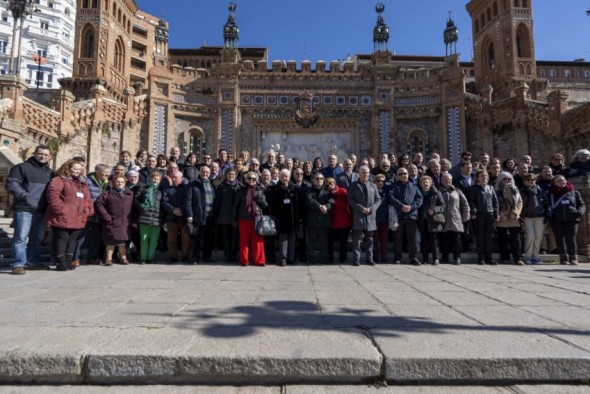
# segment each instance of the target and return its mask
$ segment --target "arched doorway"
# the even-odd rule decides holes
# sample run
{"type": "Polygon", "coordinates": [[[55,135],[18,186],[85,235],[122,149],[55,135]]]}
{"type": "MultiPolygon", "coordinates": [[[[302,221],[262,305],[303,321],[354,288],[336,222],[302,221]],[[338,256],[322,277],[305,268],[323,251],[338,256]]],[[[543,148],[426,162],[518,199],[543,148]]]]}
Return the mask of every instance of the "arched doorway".
{"type": "Polygon", "coordinates": [[[190,152],[195,153],[200,160],[204,152],[206,147],[205,134],[203,130],[199,127],[192,127],[183,133],[181,141],[179,141],[179,145],[184,149],[182,149],[186,156],[190,152]]]}

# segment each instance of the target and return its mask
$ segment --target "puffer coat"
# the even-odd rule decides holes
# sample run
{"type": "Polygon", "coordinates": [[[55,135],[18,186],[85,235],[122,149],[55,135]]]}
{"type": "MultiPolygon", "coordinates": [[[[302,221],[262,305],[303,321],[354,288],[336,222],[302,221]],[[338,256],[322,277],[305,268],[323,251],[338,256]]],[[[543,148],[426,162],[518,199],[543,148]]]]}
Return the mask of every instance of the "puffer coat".
{"type": "Polygon", "coordinates": [[[148,186],[137,191],[134,195],[134,211],[137,213],[136,217],[139,224],[144,224],[152,226],[159,226],[161,223],[161,206],[162,192],[155,187],[154,194],[154,207],[150,209],[147,209],[142,206],[146,199],[146,196],[148,192],[148,186]]]}
{"type": "Polygon", "coordinates": [[[76,180],[71,177],[57,176],[52,179],[47,187],[47,208],[44,219],[48,225],[59,228],[68,229],[81,229],[85,227],[88,218],[94,214],[94,208],[93,203],[86,178],[82,177],[76,180]]]}

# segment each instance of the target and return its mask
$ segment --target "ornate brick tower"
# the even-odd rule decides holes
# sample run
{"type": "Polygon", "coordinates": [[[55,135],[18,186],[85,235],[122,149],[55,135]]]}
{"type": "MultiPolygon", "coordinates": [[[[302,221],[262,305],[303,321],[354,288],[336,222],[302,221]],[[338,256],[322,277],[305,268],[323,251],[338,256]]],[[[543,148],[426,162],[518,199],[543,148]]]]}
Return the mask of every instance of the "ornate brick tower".
{"type": "MultiPolygon", "coordinates": [[[[131,41],[132,22],[138,8],[133,0],[77,0],[78,14],[76,26],[76,36],[73,75],[73,80],[95,80],[100,79],[103,85],[105,81],[110,94],[122,101],[124,96],[123,91],[128,85],[130,73],[131,41]]],[[[74,90],[76,96],[84,95],[84,89],[78,84],[74,90]]]]}
{"type": "Polygon", "coordinates": [[[471,0],[466,7],[472,20],[474,59],[477,90],[487,89],[488,84],[492,87],[494,100],[513,96],[513,88],[525,82],[530,83],[536,79],[536,64],[534,50],[532,0],[471,0]]]}

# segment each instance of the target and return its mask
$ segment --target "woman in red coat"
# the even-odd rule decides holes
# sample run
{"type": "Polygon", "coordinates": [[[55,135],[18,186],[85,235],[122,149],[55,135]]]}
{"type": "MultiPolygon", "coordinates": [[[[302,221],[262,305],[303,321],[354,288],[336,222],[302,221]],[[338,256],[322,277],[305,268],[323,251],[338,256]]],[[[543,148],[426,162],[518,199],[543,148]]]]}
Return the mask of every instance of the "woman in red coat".
{"type": "Polygon", "coordinates": [[[329,202],[334,206],[332,213],[330,231],[328,235],[328,255],[330,263],[334,261],[334,243],[337,239],[339,243],[339,261],[342,265],[347,259],[347,248],[348,238],[352,223],[352,216],[350,208],[348,204],[347,189],[337,186],[334,178],[329,177],[325,179],[325,185],[331,195],[329,202]]]}
{"type": "Polygon", "coordinates": [[[81,176],[83,168],[83,163],[76,160],[70,160],[61,166],[54,178],[49,183],[47,189],[47,208],[44,219],[52,228],[53,235],[52,240],[52,246],[57,263],[57,271],[67,271],[75,268],[71,264],[77,239],[81,231],[85,227],[87,219],[94,214],[93,204],[86,178],[81,176]]]}
{"type": "Polygon", "coordinates": [[[102,193],[96,201],[96,209],[102,222],[102,238],[106,248],[106,257],[105,266],[112,266],[112,258],[115,246],[119,246],[120,263],[125,265],[128,264],[125,243],[129,238],[129,227],[134,196],[132,191],[125,189],[126,179],[123,175],[115,175],[112,180],[111,188],[102,193]]]}

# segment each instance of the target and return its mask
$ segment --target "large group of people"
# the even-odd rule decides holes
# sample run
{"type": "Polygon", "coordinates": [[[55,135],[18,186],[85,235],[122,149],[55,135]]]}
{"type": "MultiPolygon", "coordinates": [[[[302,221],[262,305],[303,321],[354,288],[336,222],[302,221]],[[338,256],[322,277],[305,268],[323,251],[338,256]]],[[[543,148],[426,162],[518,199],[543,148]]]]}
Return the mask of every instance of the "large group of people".
{"type": "Polygon", "coordinates": [[[167,263],[199,264],[211,261],[214,249],[223,251],[223,262],[259,266],[272,263],[281,266],[300,263],[314,264],[345,263],[352,257],[352,265],[397,264],[461,264],[461,254],[475,249],[478,264],[498,265],[492,258],[493,242],[497,240],[502,264],[541,264],[540,255],[546,252],[558,253],[561,264],[578,265],[576,237],[578,225],[585,212],[585,202],[567,177],[590,174],[590,150],[578,150],[568,166],[560,153],[552,155],[547,165],[537,166],[527,154],[517,159],[493,158],[483,152],[475,160],[470,152],[463,152],[457,164],[433,152],[427,162],[422,153],[399,155],[383,153],[376,159],[369,157],[358,160],[354,154],[339,162],[336,155],[330,154],[325,165],[321,158],[305,161],[270,150],[261,161],[244,151],[235,158],[222,148],[215,159],[208,153],[199,158],[193,152],[182,158],[180,149],[173,147],[168,155],[153,156],[141,149],[135,156],[124,150],[115,165],[99,164],[87,175],[85,158],[75,157],[67,161],[55,172],[48,167],[51,157],[49,147],[40,145],[28,160],[11,168],[6,185],[13,198],[14,231],[12,273],[18,275],[30,270],[48,270],[53,263],[58,271],[68,271],[80,266],[82,245],[87,246],[85,263],[105,265],[137,263],[146,264],[155,263],[158,249],[168,253],[167,263]],[[275,235],[261,235],[257,229],[258,221],[269,215],[276,225],[275,235]],[[46,232],[45,224],[51,228],[50,261],[41,259],[40,248],[46,232]],[[352,242],[352,253],[348,251],[349,238],[352,242]]]}

